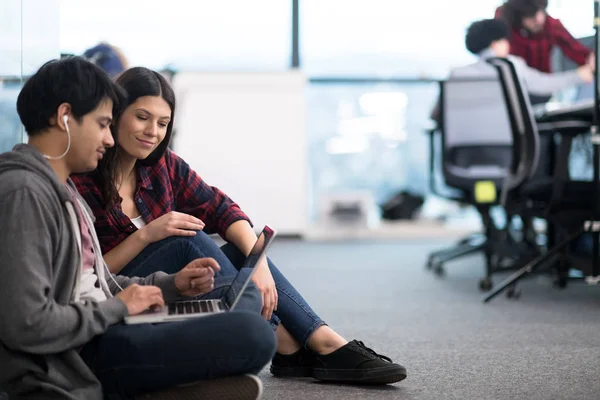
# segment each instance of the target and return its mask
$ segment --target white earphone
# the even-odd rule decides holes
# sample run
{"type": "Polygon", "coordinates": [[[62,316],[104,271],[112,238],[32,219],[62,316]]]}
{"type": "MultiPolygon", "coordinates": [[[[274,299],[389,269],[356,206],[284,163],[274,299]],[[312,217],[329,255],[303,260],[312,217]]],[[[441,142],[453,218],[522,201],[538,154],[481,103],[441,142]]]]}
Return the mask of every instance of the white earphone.
{"type": "Polygon", "coordinates": [[[67,134],[67,139],[68,141],[66,150],[59,156],[55,157],[44,154],[43,156],[47,159],[53,160],[57,160],[62,158],[67,154],[70,149],[71,140],[69,127],[68,124],[68,119],[69,121],[68,115],[64,115],[62,119],[65,125],[66,130],[67,134]]]}

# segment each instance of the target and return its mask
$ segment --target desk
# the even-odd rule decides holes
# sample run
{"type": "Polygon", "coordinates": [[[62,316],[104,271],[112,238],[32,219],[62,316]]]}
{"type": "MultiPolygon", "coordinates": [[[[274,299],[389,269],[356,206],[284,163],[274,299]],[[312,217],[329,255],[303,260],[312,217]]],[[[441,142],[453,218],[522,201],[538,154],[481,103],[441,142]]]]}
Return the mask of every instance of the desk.
{"type": "MultiPolygon", "coordinates": [[[[535,113],[539,131],[551,132],[553,126],[568,130],[572,127],[574,134],[585,126],[592,127],[594,116],[594,100],[585,100],[571,105],[551,110],[547,110],[535,113]]],[[[592,212],[592,217],[590,221],[586,223],[585,230],[593,233],[592,270],[592,275],[589,282],[594,283],[598,283],[598,277],[600,274],[600,247],[599,243],[600,237],[600,227],[598,222],[600,219],[600,210],[599,206],[600,198],[600,143],[597,132],[592,132],[594,181],[595,186],[594,195],[596,207],[592,212]]]]}
{"type": "Polygon", "coordinates": [[[591,125],[593,118],[593,110],[594,104],[593,100],[586,100],[563,106],[558,106],[557,108],[545,109],[537,109],[535,113],[536,115],[536,121],[539,123],[544,123],[561,122],[569,120],[587,121],[591,125]]]}

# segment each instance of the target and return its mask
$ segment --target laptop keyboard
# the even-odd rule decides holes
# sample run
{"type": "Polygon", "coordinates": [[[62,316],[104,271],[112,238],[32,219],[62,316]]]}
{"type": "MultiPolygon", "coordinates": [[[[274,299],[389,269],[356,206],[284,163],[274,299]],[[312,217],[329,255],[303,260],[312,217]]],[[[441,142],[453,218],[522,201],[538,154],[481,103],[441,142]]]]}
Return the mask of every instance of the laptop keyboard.
{"type": "Polygon", "coordinates": [[[214,300],[194,300],[192,301],[182,301],[168,304],[168,315],[184,315],[200,313],[207,313],[218,312],[225,309],[221,301],[218,301],[216,305],[214,300]]]}

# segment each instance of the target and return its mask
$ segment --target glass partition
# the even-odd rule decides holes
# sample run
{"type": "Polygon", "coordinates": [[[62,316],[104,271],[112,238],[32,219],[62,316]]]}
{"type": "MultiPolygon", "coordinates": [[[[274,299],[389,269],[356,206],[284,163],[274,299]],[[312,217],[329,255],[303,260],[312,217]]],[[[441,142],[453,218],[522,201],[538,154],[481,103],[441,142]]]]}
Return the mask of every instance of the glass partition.
{"type": "Polygon", "coordinates": [[[59,57],[59,27],[58,0],[3,0],[0,9],[0,152],[8,151],[16,144],[24,141],[24,133],[16,109],[16,99],[24,81],[46,61],[59,57]]]}

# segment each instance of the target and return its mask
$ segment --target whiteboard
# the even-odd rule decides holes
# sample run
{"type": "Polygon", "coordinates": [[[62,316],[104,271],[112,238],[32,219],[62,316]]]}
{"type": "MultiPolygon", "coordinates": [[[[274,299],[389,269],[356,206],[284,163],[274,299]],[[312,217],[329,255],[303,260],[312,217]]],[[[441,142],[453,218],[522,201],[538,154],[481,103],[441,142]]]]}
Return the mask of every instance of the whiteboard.
{"type": "Polygon", "coordinates": [[[181,72],[176,75],[173,82],[177,103],[173,148],[207,183],[224,191],[248,214],[258,230],[267,223],[284,235],[303,235],[307,224],[308,195],[305,114],[305,93],[306,77],[299,71],[290,71],[278,73],[203,73],[181,72]]]}

